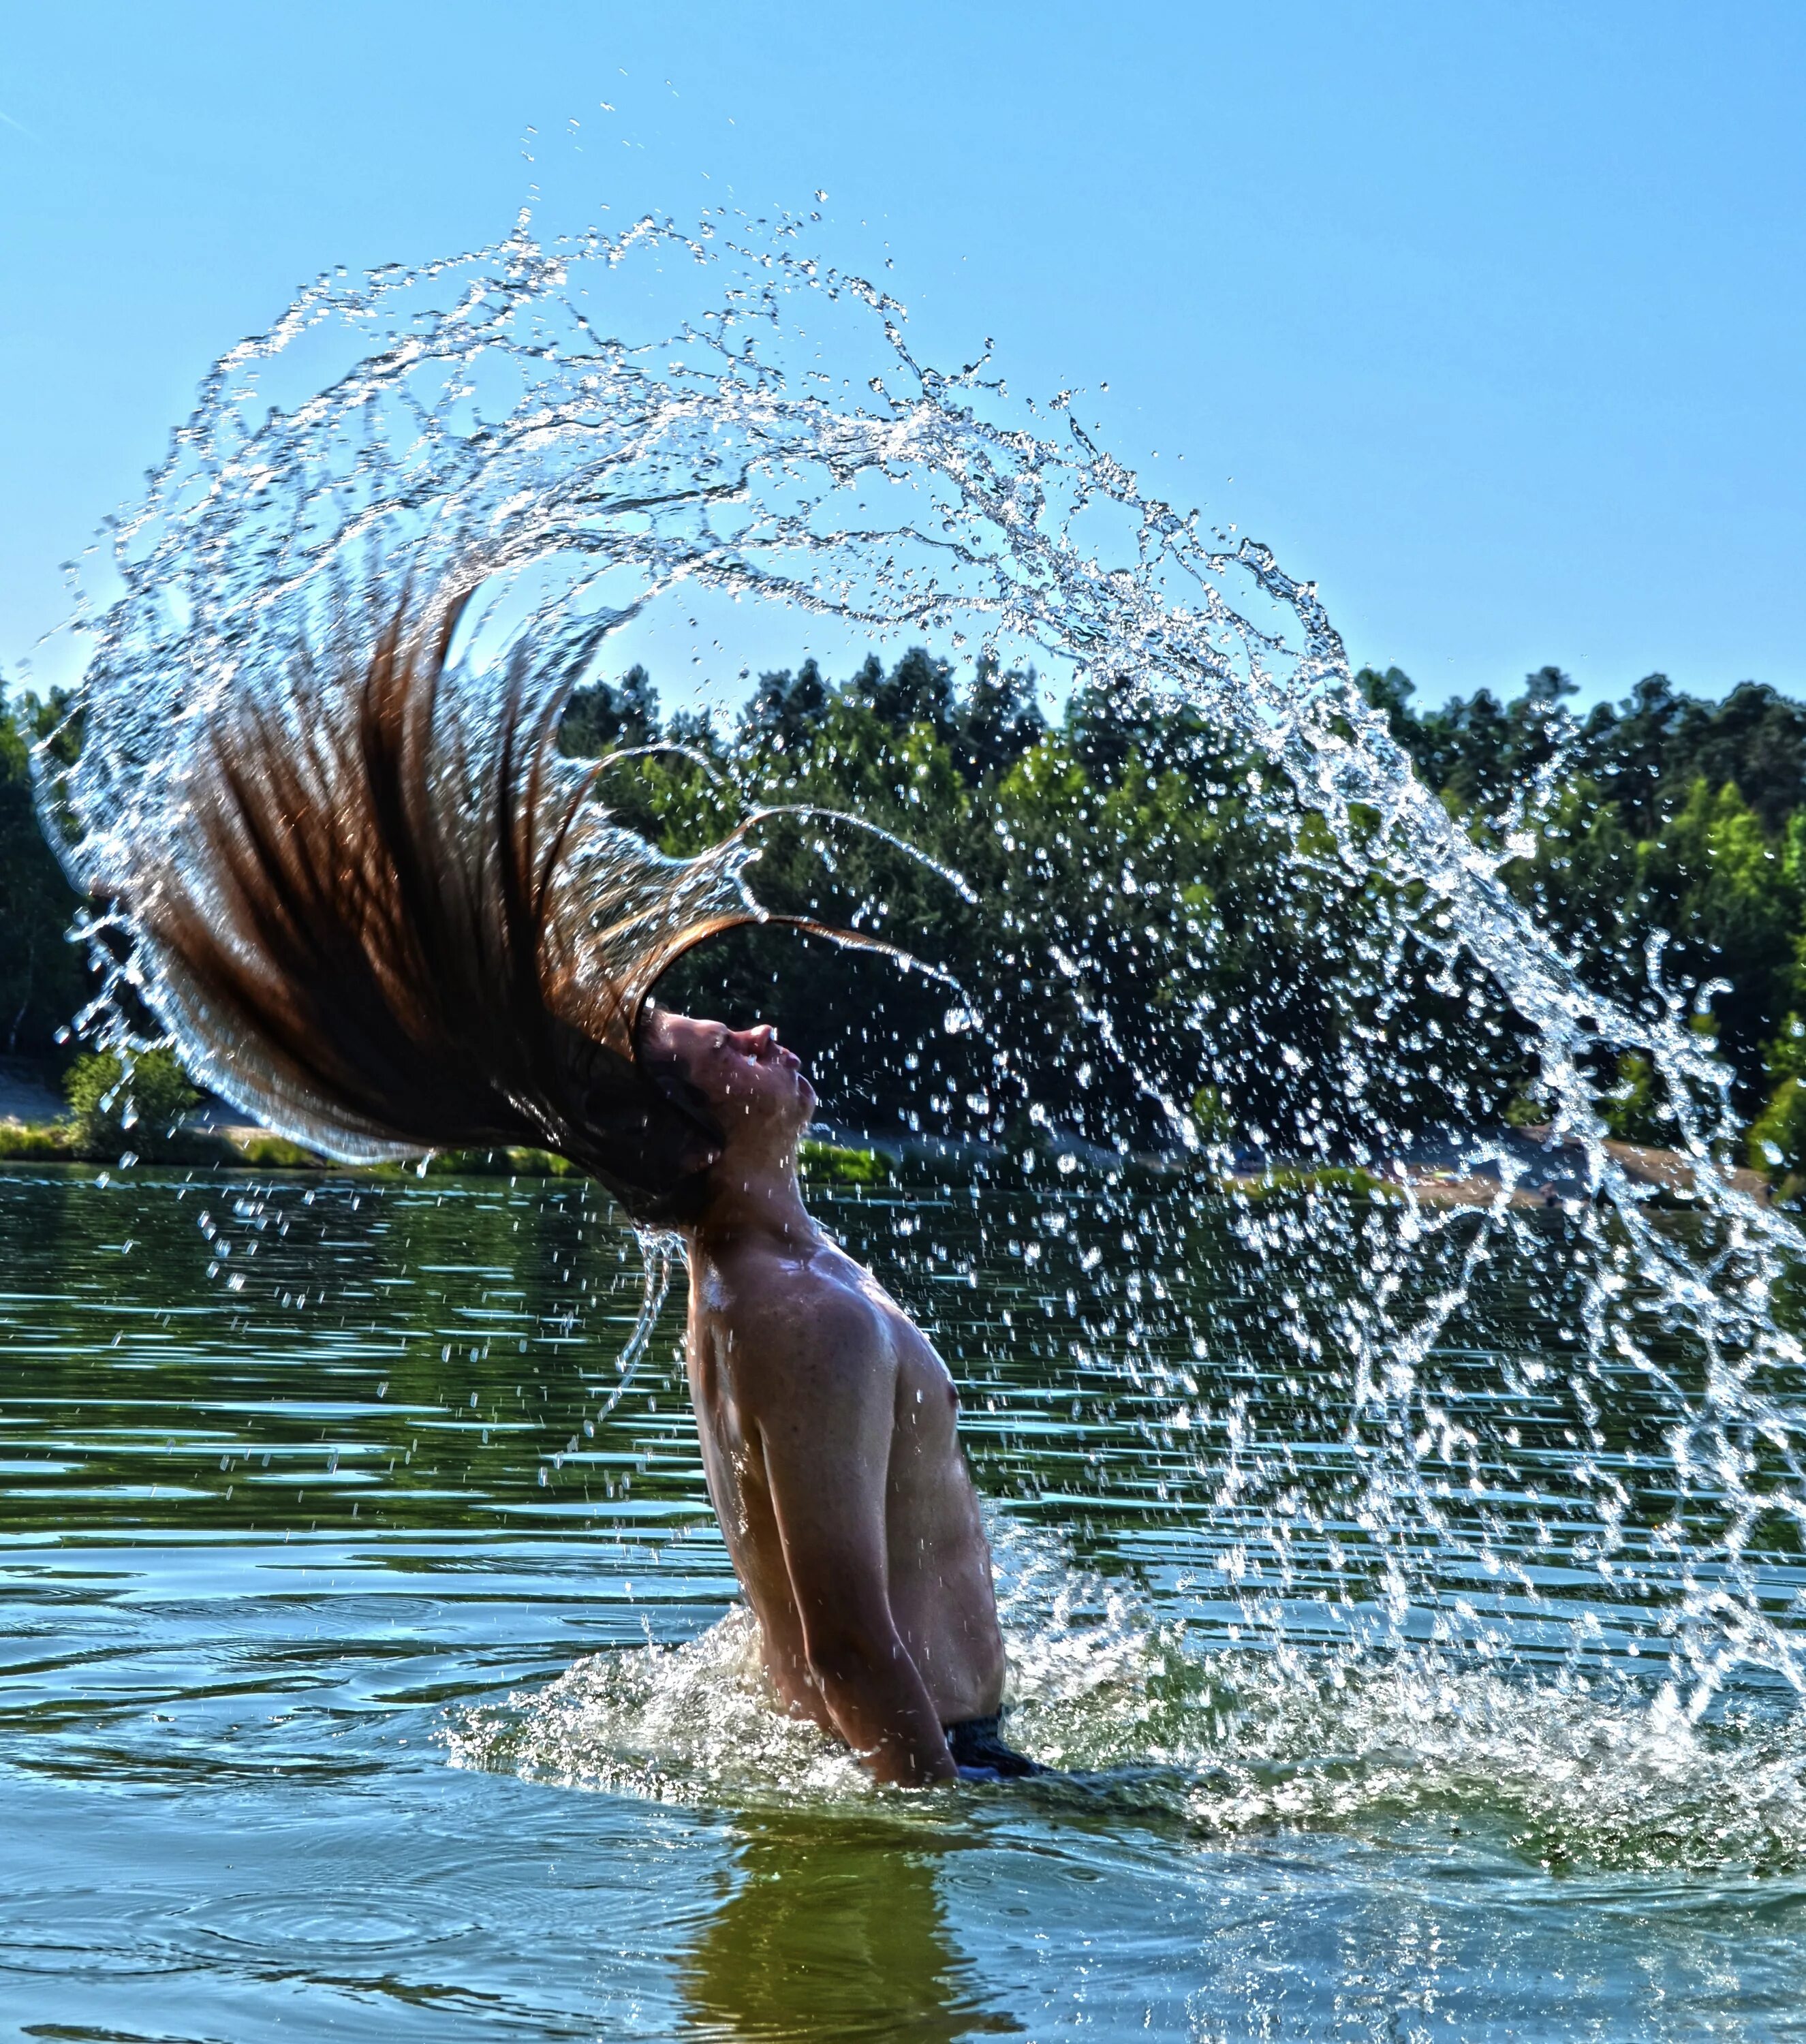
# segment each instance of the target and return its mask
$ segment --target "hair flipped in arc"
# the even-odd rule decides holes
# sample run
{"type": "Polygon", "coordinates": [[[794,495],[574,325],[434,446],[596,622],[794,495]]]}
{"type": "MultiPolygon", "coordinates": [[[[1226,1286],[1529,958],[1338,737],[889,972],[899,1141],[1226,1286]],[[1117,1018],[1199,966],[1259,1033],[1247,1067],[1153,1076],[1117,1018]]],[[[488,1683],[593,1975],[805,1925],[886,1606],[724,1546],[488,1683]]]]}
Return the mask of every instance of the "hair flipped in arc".
{"type": "Polygon", "coordinates": [[[278,703],[239,700],[217,714],[197,751],[167,855],[130,891],[144,989],[199,1076],[284,1135],[350,1160],[443,1148],[535,1145],[559,1152],[603,1183],[638,1220],[678,1218],[721,1145],[705,1108],[647,1066],[636,1038],[654,982],[686,950],[725,929],[767,919],[740,882],[738,835],[694,861],[666,859],[587,797],[597,770],[557,755],[555,735],[570,682],[537,674],[524,649],[510,663],[499,699],[485,693],[481,732],[459,693],[442,687],[451,642],[471,594],[466,587],[416,609],[405,599],[359,647],[347,630],[325,668],[304,649],[278,703]]]}

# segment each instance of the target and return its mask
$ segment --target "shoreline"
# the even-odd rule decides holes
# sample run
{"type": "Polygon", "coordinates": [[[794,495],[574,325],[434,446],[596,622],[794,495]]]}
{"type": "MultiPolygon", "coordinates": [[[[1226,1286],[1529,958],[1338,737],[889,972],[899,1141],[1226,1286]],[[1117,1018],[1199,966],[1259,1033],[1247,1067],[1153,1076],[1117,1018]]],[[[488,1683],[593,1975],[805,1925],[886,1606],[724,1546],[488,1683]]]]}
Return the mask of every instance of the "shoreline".
{"type": "MultiPolygon", "coordinates": [[[[1129,1169],[1209,1181],[1220,1193],[1259,1201],[1288,1195],[1332,1195],[1439,1208],[1570,1208],[1600,1197],[1581,1145],[1549,1142],[1545,1131],[1506,1131],[1377,1165],[1279,1159],[1211,1174],[1175,1158],[1051,1147],[1045,1160],[1057,1165],[1073,1155],[1085,1170],[1129,1169]],[[1476,1153],[1504,1149],[1520,1169],[1508,1190],[1498,1158],[1476,1153]]],[[[139,1169],[387,1178],[475,1177],[563,1178],[582,1175],[563,1157],[541,1149],[435,1151],[418,1160],[355,1165],[330,1159],[256,1126],[205,1118],[152,1155],[108,1154],[111,1146],[83,1147],[68,1118],[40,1123],[0,1116],[0,1170],[66,1168],[110,1172],[139,1169]]],[[[990,1175],[997,1164],[1020,1169],[1014,1154],[982,1145],[888,1139],[827,1125],[802,1144],[802,1177],[813,1186],[903,1186],[932,1174],[990,1175]]],[[[1639,1201],[1685,1211],[1697,1204],[1697,1161],[1679,1151],[1608,1140],[1601,1147],[1639,1201]]],[[[1718,1174],[1732,1192],[1769,1205],[1773,1191],[1761,1173],[1739,1166],[1718,1174]]]]}

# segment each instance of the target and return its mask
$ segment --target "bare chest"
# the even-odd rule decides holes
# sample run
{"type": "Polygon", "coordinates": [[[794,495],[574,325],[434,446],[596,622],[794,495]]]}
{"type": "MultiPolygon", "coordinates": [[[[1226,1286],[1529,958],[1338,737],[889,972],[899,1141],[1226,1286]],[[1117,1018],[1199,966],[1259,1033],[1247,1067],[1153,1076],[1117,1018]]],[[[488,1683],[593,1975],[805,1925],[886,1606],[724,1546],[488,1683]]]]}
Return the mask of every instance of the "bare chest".
{"type": "MultiPolygon", "coordinates": [[[[687,1347],[690,1384],[712,1493],[724,1525],[755,1518],[764,1481],[757,1424],[751,1417],[744,1385],[770,1381],[772,1358],[763,1351],[770,1335],[750,1336],[728,1299],[715,1299],[701,1287],[692,1301],[687,1347]]],[[[951,1376],[929,1343],[900,1311],[886,1301],[882,1367],[894,1374],[888,1486],[898,1503],[958,1466],[958,1397],[951,1376]]],[[[881,1367],[878,1357],[849,1357],[847,1368],[881,1367]]]]}

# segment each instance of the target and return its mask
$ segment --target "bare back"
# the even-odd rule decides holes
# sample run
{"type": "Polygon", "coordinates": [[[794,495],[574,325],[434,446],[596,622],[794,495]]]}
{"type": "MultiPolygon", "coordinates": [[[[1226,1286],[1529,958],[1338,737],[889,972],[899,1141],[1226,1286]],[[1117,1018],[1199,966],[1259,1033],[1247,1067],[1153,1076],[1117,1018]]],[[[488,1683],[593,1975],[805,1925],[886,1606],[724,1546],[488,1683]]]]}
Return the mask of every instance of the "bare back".
{"type": "Polygon", "coordinates": [[[735,1568],[761,1625],[767,1671],[786,1704],[833,1727],[819,1677],[821,1632],[840,1625],[882,1639],[883,1613],[869,1607],[879,1599],[942,1726],[997,1711],[1005,1671],[987,1549],[974,1488],[957,1438],[957,1397],[947,1371],[924,1337],[866,1272],[824,1237],[791,1247],[759,1239],[704,1251],[693,1259],[688,1366],[709,1489],[735,1568]]]}

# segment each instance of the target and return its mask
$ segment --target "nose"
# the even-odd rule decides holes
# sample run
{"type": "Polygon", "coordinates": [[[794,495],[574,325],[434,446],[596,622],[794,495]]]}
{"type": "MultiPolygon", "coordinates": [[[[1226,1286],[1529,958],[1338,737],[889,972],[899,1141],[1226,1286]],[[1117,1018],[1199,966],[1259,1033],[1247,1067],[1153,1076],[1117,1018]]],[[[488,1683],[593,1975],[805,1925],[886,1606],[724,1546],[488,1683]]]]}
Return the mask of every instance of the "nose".
{"type": "Polygon", "coordinates": [[[777,1033],[774,1025],[760,1024],[740,1033],[741,1046],[747,1054],[755,1058],[763,1057],[776,1046],[777,1033]]]}

